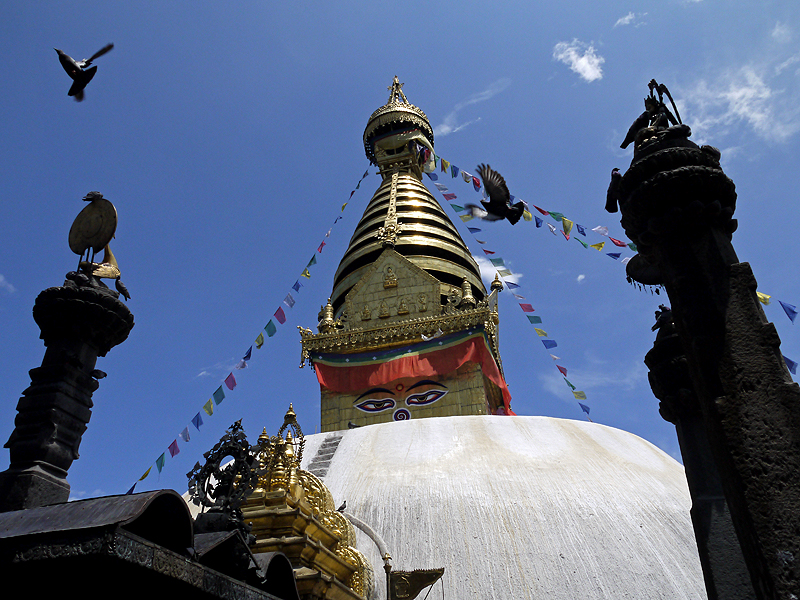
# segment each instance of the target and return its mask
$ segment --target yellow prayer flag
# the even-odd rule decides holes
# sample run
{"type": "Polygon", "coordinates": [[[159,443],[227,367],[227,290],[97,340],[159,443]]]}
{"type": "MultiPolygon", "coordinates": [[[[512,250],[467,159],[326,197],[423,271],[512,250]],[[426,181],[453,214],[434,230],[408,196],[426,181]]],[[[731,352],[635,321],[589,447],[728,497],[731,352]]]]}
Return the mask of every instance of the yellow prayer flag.
{"type": "Polygon", "coordinates": [[[210,417],[213,413],[213,402],[210,398],[204,406],[203,405],[203,409],[210,417]]]}
{"type": "Polygon", "coordinates": [[[573,226],[573,222],[570,220],[566,218],[562,218],[562,224],[565,235],[569,235],[573,226]]]}
{"type": "Polygon", "coordinates": [[[587,399],[586,394],[582,391],[573,391],[573,393],[574,397],[578,400],[585,400],[587,399]]]}
{"type": "Polygon", "coordinates": [[[473,219],[474,218],[471,214],[468,214],[464,215],[459,215],[461,219],[463,222],[467,222],[473,219]]]}
{"type": "Polygon", "coordinates": [[[347,202],[343,204],[341,210],[343,212],[348,203],[347,202]]]}
{"type": "Polygon", "coordinates": [[[444,159],[441,159],[441,171],[446,173],[449,171],[450,163],[444,159]]]}
{"type": "Polygon", "coordinates": [[[523,211],[523,219],[526,221],[531,221],[533,220],[533,216],[527,209],[523,211]]]}
{"type": "Polygon", "coordinates": [[[302,273],[301,276],[310,279],[310,273],[307,267],[302,273]]]}
{"type": "Polygon", "coordinates": [[[603,251],[602,250],[605,244],[605,242],[601,242],[599,243],[590,245],[590,247],[594,248],[599,251],[603,251]]]}
{"type": "Polygon", "coordinates": [[[139,479],[139,481],[141,481],[145,479],[149,474],[152,468],[152,465],[151,467],[147,469],[147,470],[139,479]]]}
{"type": "Polygon", "coordinates": [[[259,334],[255,341],[256,347],[256,348],[260,350],[264,343],[264,340],[263,333],[259,333],[259,334]]]}
{"type": "Polygon", "coordinates": [[[541,337],[548,337],[548,333],[543,330],[539,328],[534,328],[537,334],[541,337]]]}
{"type": "Polygon", "coordinates": [[[758,300],[762,303],[769,306],[770,302],[771,296],[760,292],[756,292],[757,294],[758,300]]]}

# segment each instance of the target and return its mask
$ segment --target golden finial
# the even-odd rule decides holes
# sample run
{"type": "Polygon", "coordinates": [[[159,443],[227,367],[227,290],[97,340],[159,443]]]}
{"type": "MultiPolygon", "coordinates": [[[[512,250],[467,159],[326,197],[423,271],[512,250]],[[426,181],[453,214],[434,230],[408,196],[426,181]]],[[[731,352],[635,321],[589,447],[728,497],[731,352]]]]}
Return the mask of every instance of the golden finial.
{"type": "Polygon", "coordinates": [[[291,402],[289,408],[287,411],[284,418],[284,426],[286,426],[296,422],[296,415],[293,409],[292,403],[291,402]]]}
{"type": "Polygon", "coordinates": [[[408,103],[408,101],[404,94],[402,90],[404,83],[399,83],[399,79],[395,74],[392,84],[387,88],[390,92],[390,96],[387,104],[400,103],[399,102],[408,103]]]}
{"type": "Polygon", "coordinates": [[[462,282],[462,293],[461,306],[465,306],[473,308],[476,306],[477,302],[472,293],[472,286],[466,278],[462,282]]]}
{"type": "Polygon", "coordinates": [[[491,284],[490,288],[492,291],[496,289],[498,290],[498,292],[502,291],[504,287],[502,282],[499,278],[499,276],[496,272],[494,279],[491,284]]]}

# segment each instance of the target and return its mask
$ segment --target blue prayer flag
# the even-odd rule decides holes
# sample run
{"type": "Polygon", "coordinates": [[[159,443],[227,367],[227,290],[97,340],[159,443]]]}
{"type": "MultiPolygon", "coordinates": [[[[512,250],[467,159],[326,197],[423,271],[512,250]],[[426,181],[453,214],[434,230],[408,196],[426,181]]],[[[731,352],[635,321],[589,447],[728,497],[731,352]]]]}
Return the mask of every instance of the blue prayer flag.
{"type": "Polygon", "coordinates": [[[789,370],[793,375],[796,374],[798,364],[785,356],[783,356],[783,358],[789,370]]]}
{"type": "Polygon", "coordinates": [[[451,174],[452,178],[454,178],[458,176],[460,169],[454,165],[451,164],[451,174]]]}
{"type": "Polygon", "coordinates": [[[299,292],[300,287],[303,287],[301,283],[300,283],[298,279],[292,287],[296,292],[299,292]]]}
{"type": "Polygon", "coordinates": [[[557,344],[555,340],[550,340],[544,339],[546,340],[541,340],[545,348],[550,349],[551,349],[557,346],[557,344]]]}
{"type": "Polygon", "coordinates": [[[590,407],[579,402],[580,403],[578,403],[582,410],[588,415],[589,415],[590,411],[590,407]]]}
{"type": "Polygon", "coordinates": [[[199,412],[198,412],[195,416],[191,421],[192,423],[198,431],[203,424],[203,420],[199,412]]]}
{"type": "Polygon", "coordinates": [[[796,306],[789,304],[779,300],[779,302],[790,320],[794,323],[796,317],[798,313],[796,306]]]}
{"type": "Polygon", "coordinates": [[[513,282],[505,282],[506,285],[511,289],[519,288],[520,286],[517,284],[513,282]]]}
{"type": "Polygon", "coordinates": [[[434,181],[438,180],[438,174],[437,174],[433,172],[428,172],[430,173],[426,173],[430,179],[434,181]]]}
{"type": "Polygon", "coordinates": [[[607,255],[615,260],[617,260],[620,258],[621,254],[622,253],[607,253],[607,255]]]}
{"type": "Polygon", "coordinates": [[[576,223],[575,226],[578,230],[578,231],[581,235],[586,236],[585,228],[583,226],[576,223]]]}
{"type": "Polygon", "coordinates": [[[482,231],[481,229],[473,227],[468,227],[468,229],[470,232],[474,234],[479,232],[482,231]]]}
{"type": "Polygon", "coordinates": [[[543,224],[543,220],[537,216],[534,215],[535,223],[536,221],[536,226],[537,228],[541,228],[543,224]]]}

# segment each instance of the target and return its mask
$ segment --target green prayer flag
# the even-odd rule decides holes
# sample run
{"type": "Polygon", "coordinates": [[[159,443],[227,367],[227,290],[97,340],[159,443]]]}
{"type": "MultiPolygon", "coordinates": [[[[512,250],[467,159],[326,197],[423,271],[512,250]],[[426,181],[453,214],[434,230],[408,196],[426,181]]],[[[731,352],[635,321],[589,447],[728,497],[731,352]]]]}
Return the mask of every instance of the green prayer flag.
{"type": "Polygon", "coordinates": [[[501,267],[505,266],[502,258],[489,258],[490,262],[496,267],[501,267]]]}
{"type": "Polygon", "coordinates": [[[633,243],[632,242],[627,244],[630,249],[636,252],[638,250],[637,246],[633,243]]]}
{"type": "Polygon", "coordinates": [[[255,341],[256,347],[256,348],[260,350],[264,343],[264,338],[263,333],[259,333],[259,334],[255,341]]]}
{"type": "Polygon", "coordinates": [[[574,397],[578,400],[585,400],[587,399],[586,394],[582,391],[573,391],[573,393],[574,397]]]}
{"type": "Polygon", "coordinates": [[[206,414],[210,416],[213,415],[213,403],[211,399],[210,399],[204,404],[203,409],[206,414]]]}
{"type": "Polygon", "coordinates": [[[277,330],[277,329],[275,325],[272,320],[270,320],[265,327],[268,336],[270,337],[274,336],[277,330]]]}
{"type": "Polygon", "coordinates": [[[577,389],[576,388],[570,381],[565,378],[566,379],[564,379],[568,386],[573,390],[577,389]]]}
{"type": "Polygon", "coordinates": [[[512,272],[506,269],[500,269],[496,272],[502,277],[509,277],[513,275],[512,272]]]}
{"type": "Polygon", "coordinates": [[[213,394],[213,398],[214,402],[218,405],[222,402],[225,397],[225,394],[223,389],[221,385],[213,394]]]}
{"type": "Polygon", "coordinates": [[[537,316],[526,315],[531,324],[538,324],[542,323],[542,321],[541,317],[537,316]]]}
{"type": "Polygon", "coordinates": [[[577,237],[573,239],[575,239],[581,243],[584,247],[588,249],[588,244],[583,241],[579,238],[577,238],[577,237]]]}
{"type": "Polygon", "coordinates": [[[317,264],[316,255],[314,255],[307,265],[306,268],[307,269],[312,266],[316,264],[317,264]]]}
{"type": "Polygon", "coordinates": [[[557,221],[561,221],[564,217],[565,216],[561,213],[552,211],[549,211],[550,216],[554,218],[557,221]]]}
{"type": "Polygon", "coordinates": [[[464,210],[464,207],[456,204],[452,204],[451,202],[451,206],[456,212],[460,212],[464,210]]]}
{"type": "Polygon", "coordinates": [[[161,453],[163,454],[156,460],[156,466],[158,470],[159,474],[161,472],[164,466],[165,462],[165,453],[161,453]]]}

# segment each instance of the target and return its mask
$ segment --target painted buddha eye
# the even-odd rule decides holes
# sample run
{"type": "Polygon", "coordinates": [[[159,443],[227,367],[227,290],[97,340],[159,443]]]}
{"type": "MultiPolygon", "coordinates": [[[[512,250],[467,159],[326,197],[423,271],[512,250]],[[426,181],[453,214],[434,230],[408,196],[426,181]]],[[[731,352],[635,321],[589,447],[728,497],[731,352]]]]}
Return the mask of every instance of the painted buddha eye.
{"type": "Polygon", "coordinates": [[[395,407],[395,400],[390,398],[382,399],[376,399],[370,398],[355,404],[355,407],[366,412],[378,412],[393,408],[395,407]]]}
{"type": "Polygon", "coordinates": [[[420,406],[432,403],[438,400],[446,394],[447,390],[437,390],[429,390],[425,392],[408,396],[405,401],[408,406],[420,406]]]}

